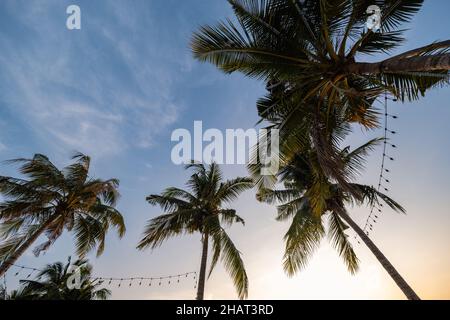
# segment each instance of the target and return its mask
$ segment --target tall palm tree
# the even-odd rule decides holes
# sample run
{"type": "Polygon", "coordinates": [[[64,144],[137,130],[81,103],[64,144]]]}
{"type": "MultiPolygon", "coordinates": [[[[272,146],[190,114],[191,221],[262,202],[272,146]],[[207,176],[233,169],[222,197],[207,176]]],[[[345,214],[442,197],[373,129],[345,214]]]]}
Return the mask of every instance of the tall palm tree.
{"type": "Polygon", "coordinates": [[[8,162],[21,164],[20,171],[26,178],[19,178],[0,176],[0,193],[5,199],[0,205],[0,237],[3,241],[0,245],[0,277],[9,269],[26,250],[30,248],[39,237],[45,234],[48,240],[34,249],[35,256],[49,248],[61,235],[65,229],[74,232],[77,253],[81,258],[96,247],[98,256],[104,252],[106,234],[112,226],[117,229],[119,237],[123,236],[125,232],[124,220],[121,214],[115,207],[119,195],[117,189],[120,182],[116,179],[102,180],[89,177],[90,160],[88,156],[79,153],[73,157],[74,163],[60,170],[44,155],[37,154],[31,159],[16,159],[8,162]]]}
{"type": "MultiPolygon", "coordinates": [[[[352,188],[358,191],[360,196],[355,197],[354,193],[349,192],[340,185],[327,178],[323,173],[318,162],[316,153],[311,146],[309,151],[295,156],[293,160],[281,169],[278,175],[280,179],[284,184],[284,189],[276,190],[261,188],[258,194],[258,200],[277,205],[278,212],[277,221],[283,221],[291,219],[291,224],[284,238],[286,242],[283,265],[286,272],[291,276],[305,266],[309,258],[319,245],[327,230],[329,238],[343,259],[351,273],[355,273],[358,268],[358,260],[351,244],[345,231],[350,227],[354,230],[375,256],[406,296],[409,299],[418,300],[418,296],[368,236],[352,219],[345,208],[349,205],[361,205],[367,203],[371,205],[378,204],[382,201],[397,212],[405,212],[401,206],[389,197],[370,186],[350,182],[352,188]],[[328,220],[328,230],[324,227],[324,220],[328,220]]],[[[381,140],[375,139],[351,151],[349,147],[342,149],[339,154],[349,175],[354,176],[362,169],[365,155],[381,140]]]]}
{"type": "Polygon", "coordinates": [[[200,233],[202,238],[202,253],[196,300],[203,300],[205,287],[207,262],[209,246],[209,241],[212,240],[212,259],[209,274],[210,276],[220,257],[231,277],[236,288],[239,298],[244,299],[248,296],[248,279],[240,253],[225,231],[224,226],[230,226],[236,222],[244,224],[244,220],[236,214],[235,209],[223,208],[223,205],[237,199],[240,193],[253,187],[252,179],[240,177],[222,182],[222,173],[217,164],[213,163],[206,168],[203,164],[193,164],[186,166],[187,169],[192,168],[194,172],[187,183],[189,191],[173,187],[167,189],[160,195],[149,195],[146,200],[153,205],[158,205],[167,213],[150,220],[145,229],[142,239],[136,247],[141,250],[149,247],[153,249],[160,246],[164,241],[171,237],[186,234],[200,233]]]}
{"type": "Polygon", "coordinates": [[[101,283],[91,279],[92,271],[92,266],[88,264],[87,260],[77,260],[72,265],[70,257],[66,264],[59,262],[47,265],[44,270],[40,271],[37,275],[35,280],[20,280],[21,288],[10,295],[10,299],[15,300],[106,300],[111,294],[110,290],[103,288],[99,288],[101,283]],[[72,288],[67,285],[71,280],[70,278],[73,274],[75,269],[79,274],[79,287],[72,288]]]}
{"type": "Polygon", "coordinates": [[[308,143],[306,136],[313,136],[321,165],[328,175],[348,187],[337,152],[337,142],[327,139],[323,133],[329,130],[329,118],[338,112],[348,123],[355,122],[369,129],[377,127],[380,113],[374,103],[380,95],[389,94],[403,101],[417,99],[432,87],[448,84],[450,64],[450,40],[430,44],[386,59],[376,63],[361,62],[368,55],[376,53],[389,53],[400,46],[404,39],[404,30],[399,29],[401,25],[410,21],[423,5],[422,0],[228,0],[235,14],[235,21],[229,20],[210,26],[206,25],[193,35],[191,46],[195,58],[201,61],[210,62],[226,73],[241,72],[248,76],[266,81],[269,94],[258,102],[258,111],[262,119],[283,116],[278,128],[287,132],[290,139],[282,139],[284,146],[280,152],[288,161],[308,143]],[[377,4],[381,10],[381,32],[375,32],[366,28],[368,6],[377,4]]]}

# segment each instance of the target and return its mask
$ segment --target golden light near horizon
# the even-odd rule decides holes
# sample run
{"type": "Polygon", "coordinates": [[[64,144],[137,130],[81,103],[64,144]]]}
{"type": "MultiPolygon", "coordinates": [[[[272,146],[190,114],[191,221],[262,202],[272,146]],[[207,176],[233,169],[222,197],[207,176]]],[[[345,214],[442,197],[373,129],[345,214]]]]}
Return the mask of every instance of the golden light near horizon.
{"type": "Polygon", "coordinates": [[[405,300],[450,300],[450,130],[450,76],[449,1],[395,0],[362,1],[270,0],[179,1],[149,0],[78,1],[31,0],[27,1],[0,1],[0,208],[0,300],[405,300]]]}

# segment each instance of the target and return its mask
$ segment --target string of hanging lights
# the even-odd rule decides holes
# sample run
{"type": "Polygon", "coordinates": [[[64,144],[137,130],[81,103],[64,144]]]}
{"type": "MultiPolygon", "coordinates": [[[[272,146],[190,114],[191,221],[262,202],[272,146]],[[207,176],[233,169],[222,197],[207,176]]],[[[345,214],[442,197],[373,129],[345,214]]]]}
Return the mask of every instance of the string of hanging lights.
{"type": "MultiPolygon", "coordinates": [[[[96,282],[100,285],[109,286],[115,285],[117,288],[126,287],[130,287],[134,285],[140,286],[157,287],[164,285],[178,284],[184,279],[192,279],[194,282],[194,288],[195,290],[197,285],[196,281],[198,272],[192,271],[190,272],[160,276],[145,277],[141,276],[125,277],[120,278],[116,277],[110,277],[100,276],[92,277],[92,283],[96,282]]],[[[15,264],[10,264],[14,269],[12,274],[16,277],[23,273],[26,275],[26,279],[28,279],[35,273],[44,271],[37,268],[15,264]]],[[[39,276],[36,280],[40,280],[43,276],[39,276]]]]}
{"type": "MultiPolygon", "coordinates": [[[[384,102],[384,127],[383,146],[382,159],[380,169],[377,191],[389,192],[388,186],[391,182],[388,175],[391,173],[388,163],[396,160],[394,158],[390,153],[393,149],[398,149],[397,145],[390,142],[392,136],[397,134],[397,132],[389,129],[390,119],[398,119],[398,116],[390,114],[388,108],[388,101],[391,100],[396,103],[397,99],[392,99],[388,97],[387,93],[385,93],[384,102]]],[[[380,218],[383,212],[384,205],[378,201],[374,201],[370,208],[370,211],[365,223],[363,230],[368,237],[374,229],[374,226],[380,218]]],[[[354,239],[357,239],[356,234],[354,239]]],[[[359,239],[357,244],[360,244],[359,239]]]]}
{"type": "MultiPolygon", "coordinates": [[[[102,284],[108,286],[115,285],[120,288],[124,284],[130,287],[134,285],[141,286],[147,285],[148,287],[157,286],[161,286],[164,284],[170,285],[175,283],[179,283],[183,279],[191,277],[195,282],[196,278],[196,272],[186,272],[188,273],[177,274],[164,276],[154,277],[127,277],[123,278],[105,277],[99,277],[93,278],[93,282],[97,281],[100,285],[102,284]]],[[[196,288],[196,283],[193,287],[196,288]]]]}
{"type": "MultiPolygon", "coordinates": [[[[25,271],[27,271],[26,274],[27,274],[26,278],[28,279],[36,272],[42,271],[42,270],[32,267],[25,266],[21,265],[13,264],[11,262],[10,266],[15,268],[14,273],[15,278],[25,271]]],[[[41,278],[42,277],[38,277],[39,281],[41,278]]]]}

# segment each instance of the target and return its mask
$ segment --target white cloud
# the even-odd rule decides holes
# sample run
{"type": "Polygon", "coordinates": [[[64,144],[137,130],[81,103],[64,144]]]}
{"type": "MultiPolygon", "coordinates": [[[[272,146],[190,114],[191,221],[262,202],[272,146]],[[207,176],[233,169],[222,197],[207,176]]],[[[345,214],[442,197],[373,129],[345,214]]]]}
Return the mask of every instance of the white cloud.
{"type": "MultiPolygon", "coordinates": [[[[151,59],[152,47],[157,45],[146,39],[130,39],[129,33],[119,29],[112,30],[93,20],[88,34],[85,28],[77,35],[55,25],[56,21],[39,19],[31,14],[37,5],[32,4],[23,8],[20,18],[22,23],[36,32],[36,39],[17,50],[18,41],[0,35],[0,45],[4,48],[0,60],[0,66],[4,71],[0,81],[7,82],[7,90],[4,98],[12,112],[23,120],[36,137],[57,148],[82,151],[96,156],[106,156],[119,153],[130,147],[148,148],[154,145],[155,137],[176,120],[179,107],[172,99],[172,75],[159,61],[151,59]],[[106,57],[115,57],[110,65],[104,61],[106,57]],[[97,38],[105,46],[104,50],[98,47],[97,38]]],[[[126,27],[132,30],[137,28],[131,11],[126,20],[120,10],[113,10],[122,27],[126,27]]]]}

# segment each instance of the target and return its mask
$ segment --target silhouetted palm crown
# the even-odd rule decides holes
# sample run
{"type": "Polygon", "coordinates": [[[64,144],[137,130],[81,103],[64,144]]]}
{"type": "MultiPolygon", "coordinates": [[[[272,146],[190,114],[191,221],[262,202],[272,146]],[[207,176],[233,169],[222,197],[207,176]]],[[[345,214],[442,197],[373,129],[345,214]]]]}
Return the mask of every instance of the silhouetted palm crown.
{"type": "MultiPolygon", "coordinates": [[[[403,208],[393,200],[372,187],[355,183],[350,183],[351,187],[360,195],[356,197],[338,184],[334,183],[325,177],[320,169],[315,151],[311,150],[293,158],[291,163],[281,169],[279,173],[279,178],[284,184],[285,189],[279,190],[261,189],[258,195],[259,200],[273,204],[279,203],[277,221],[283,221],[291,219],[291,225],[285,236],[286,244],[284,258],[284,268],[288,274],[292,275],[305,265],[312,254],[320,244],[327,230],[330,240],[344,260],[350,272],[354,273],[358,267],[358,260],[351,244],[345,231],[348,227],[338,214],[346,213],[348,205],[361,205],[366,203],[370,205],[377,203],[381,200],[396,211],[404,212],[403,208]],[[324,226],[324,222],[328,219],[328,230],[324,226]]],[[[364,157],[379,140],[372,140],[364,145],[350,152],[349,148],[342,149],[339,154],[345,164],[345,169],[352,177],[362,168],[364,157]]]]}
{"type": "Polygon", "coordinates": [[[110,228],[116,228],[120,238],[125,234],[125,227],[122,215],[114,207],[118,198],[117,188],[119,184],[118,179],[103,180],[90,178],[88,174],[90,166],[90,158],[82,154],[77,154],[72,158],[76,161],[61,171],[46,157],[38,154],[31,159],[17,159],[9,162],[21,164],[20,172],[27,178],[0,177],[0,193],[5,199],[0,205],[1,237],[5,240],[0,247],[0,260],[6,261],[19,248],[37,232],[44,233],[49,240],[34,249],[36,256],[41,251],[46,249],[66,230],[74,232],[77,254],[81,257],[96,247],[98,256],[104,251],[106,235],[110,228]]]}
{"type": "Polygon", "coordinates": [[[160,195],[149,195],[146,200],[153,205],[159,205],[167,214],[151,219],[144,232],[144,236],[138,245],[139,250],[148,247],[155,248],[161,245],[163,241],[173,236],[196,233],[207,234],[212,240],[213,256],[210,269],[210,275],[220,257],[233,280],[240,298],[248,297],[248,281],[243,262],[237,249],[225,231],[224,226],[230,226],[236,222],[244,224],[244,220],[236,214],[235,209],[224,209],[224,205],[236,199],[239,194],[253,187],[252,178],[238,178],[222,182],[222,174],[218,166],[214,163],[207,168],[201,164],[188,165],[187,168],[193,168],[194,172],[187,184],[189,191],[173,187],[167,189],[160,195]]]}
{"type": "Polygon", "coordinates": [[[438,65],[434,70],[431,63],[423,66],[422,70],[408,70],[404,64],[395,69],[386,67],[390,62],[429,55],[441,56],[448,52],[450,41],[435,43],[389,59],[379,66],[355,62],[358,56],[377,53],[388,53],[402,44],[404,31],[399,29],[402,24],[411,20],[415,13],[421,8],[423,0],[283,0],[229,0],[237,21],[228,20],[213,26],[204,26],[193,36],[192,47],[195,58],[212,63],[227,73],[239,71],[247,75],[268,81],[270,86],[282,85],[284,93],[301,104],[313,98],[316,105],[327,103],[330,109],[346,107],[346,116],[349,121],[355,121],[369,127],[375,126],[377,113],[372,106],[374,99],[387,90],[401,99],[415,99],[429,87],[448,80],[447,67],[438,65]],[[380,7],[382,16],[380,32],[374,32],[366,28],[367,8],[374,3],[380,7]],[[427,68],[431,68],[428,73],[422,73],[427,68]]]}

